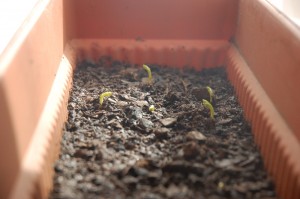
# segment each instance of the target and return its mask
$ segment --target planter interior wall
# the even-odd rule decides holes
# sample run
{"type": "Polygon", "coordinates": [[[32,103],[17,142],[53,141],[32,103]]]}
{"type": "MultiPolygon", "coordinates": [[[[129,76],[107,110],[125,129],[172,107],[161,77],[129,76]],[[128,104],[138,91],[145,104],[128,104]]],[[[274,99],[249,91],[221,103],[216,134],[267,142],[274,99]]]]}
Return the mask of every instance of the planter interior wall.
{"type": "Polygon", "coordinates": [[[136,63],[152,63],[173,65],[180,68],[186,65],[202,68],[225,65],[230,79],[235,88],[246,117],[252,125],[254,136],[264,158],[266,167],[276,184],[278,195],[283,198],[300,198],[300,150],[299,141],[300,137],[299,110],[300,93],[298,92],[300,59],[297,54],[300,50],[300,31],[264,0],[224,0],[201,1],[197,0],[181,1],[162,1],[100,0],[96,1],[76,0],[49,0],[39,2],[0,57],[0,124],[1,128],[0,141],[1,146],[0,155],[4,161],[0,166],[1,183],[0,193],[2,198],[46,198],[52,185],[53,164],[58,154],[62,127],[67,115],[67,107],[68,93],[71,86],[72,71],[78,61],[85,60],[96,61],[102,56],[110,56],[115,59],[136,63]]]}

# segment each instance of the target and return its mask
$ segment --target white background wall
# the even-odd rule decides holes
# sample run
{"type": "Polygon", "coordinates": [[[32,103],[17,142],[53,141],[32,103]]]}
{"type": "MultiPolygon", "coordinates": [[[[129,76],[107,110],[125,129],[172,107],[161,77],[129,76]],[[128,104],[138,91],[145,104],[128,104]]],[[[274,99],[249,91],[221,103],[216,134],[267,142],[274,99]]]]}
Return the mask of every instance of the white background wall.
{"type": "Polygon", "coordinates": [[[39,0],[0,0],[0,54],[2,53],[4,49],[12,38],[15,33],[20,26],[38,1],[39,0]]]}
{"type": "MultiPolygon", "coordinates": [[[[35,5],[39,0],[1,0],[0,3],[0,54],[1,54],[17,30],[22,24],[28,15],[35,5]]],[[[267,0],[276,7],[283,12],[295,22],[300,26],[300,0],[267,0]]]]}
{"type": "Polygon", "coordinates": [[[292,20],[297,24],[300,26],[300,0],[266,0],[268,1],[272,4],[278,9],[284,13],[292,20]]]}

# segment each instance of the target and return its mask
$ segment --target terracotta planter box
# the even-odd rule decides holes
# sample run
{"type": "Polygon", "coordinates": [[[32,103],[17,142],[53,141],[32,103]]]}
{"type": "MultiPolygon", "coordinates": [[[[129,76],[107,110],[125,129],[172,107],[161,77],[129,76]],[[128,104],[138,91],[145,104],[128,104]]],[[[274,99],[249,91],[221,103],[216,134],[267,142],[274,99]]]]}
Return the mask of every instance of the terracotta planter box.
{"type": "Polygon", "coordinates": [[[72,71],[78,61],[85,59],[95,61],[105,54],[117,59],[139,64],[146,62],[173,65],[177,67],[188,65],[201,68],[225,65],[240,102],[244,109],[246,117],[251,124],[256,142],[260,149],[264,159],[266,168],[275,181],[277,193],[282,198],[300,198],[300,114],[300,94],[299,90],[300,80],[300,30],[284,16],[264,0],[212,0],[166,1],[154,0],[150,1],[108,0],[89,1],[85,0],[51,0],[39,2],[0,57],[0,123],[1,131],[0,138],[1,154],[0,175],[0,198],[46,198],[52,185],[53,163],[58,156],[62,127],[67,115],[67,102],[72,79],[72,71]]]}

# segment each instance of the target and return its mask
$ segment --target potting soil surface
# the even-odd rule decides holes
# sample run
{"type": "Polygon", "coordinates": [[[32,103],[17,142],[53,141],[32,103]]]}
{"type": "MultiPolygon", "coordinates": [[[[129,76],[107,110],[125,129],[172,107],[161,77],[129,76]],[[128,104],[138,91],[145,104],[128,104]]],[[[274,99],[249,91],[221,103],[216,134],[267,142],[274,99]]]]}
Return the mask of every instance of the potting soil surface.
{"type": "Polygon", "coordinates": [[[215,199],[224,198],[276,198],[273,183],[268,177],[263,165],[263,160],[253,140],[250,127],[243,117],[243,111],[239,105],[232,86],[227,79],[225,67],[220,67],[198,71],[191,68],[177,69],[170,67],[150,65],[153,77],[152,82],[148,78],[147,72],[140,66],[135,66],[103,58],[99,63],[93,64],[86,62],[80,63],[74,73],[74,80],[68,107],[69,114],[63,133],[60,156],[55,165],[55,174],[53,188],[50,198],[85,198],[140,198],[144,199],[175,198],[211,198],[215,199]],[[210,116],[210,110],[203,106],[202,99],[210,100],[215,111],[213,120],[210,116]],[[105,97],[101,107],[99,101],[99,95],[104,92],[112,92],[111,97],[105,97]],[[211,101],[207,86],[211,87],[214,95],[211,101]],[[155,111],[149,110],[150,105],[154,105],[155,111]]]}

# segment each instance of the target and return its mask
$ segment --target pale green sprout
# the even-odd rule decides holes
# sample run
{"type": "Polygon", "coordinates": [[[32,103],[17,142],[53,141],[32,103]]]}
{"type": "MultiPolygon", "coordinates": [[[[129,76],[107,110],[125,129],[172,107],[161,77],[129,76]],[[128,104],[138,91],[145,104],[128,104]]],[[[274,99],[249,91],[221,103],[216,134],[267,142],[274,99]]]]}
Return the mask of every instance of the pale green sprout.
{"type": "Polygon", "coordinates": [[[218,184],[218,189],[222,190],[223,189],[225,185],[224,182],[220,181],[218,184]]]}
{"type": "Polygon", "coordinates": [[[214,93],[212,89],[208,86],[206,88],[209,94],[210,98],[210,103],[212,103],[212,99],[214,95],[214,93]]]}
{"type": "Polygon", "coordinates": [[[155,111],[155,109],[154,105],[151,105],[149,108],[150,113],[151,112],[155,111]]]}
{"type": "Polygon", "coordinates": [[[210,110],[210,117],[213,121],[214,119],[214,109],[210,102],[206,101],[208,100],[202,99],[203,106],[208,109],[210,110]]]}
{"type": "Polygon", "coordinates": [[[147,71],[148,75],[148,79],[149,83],[152,83],[152,76],[151,69],[145,64],[143,64],[143,68],[147,71]]]}
{"type": "Polygon", "coordinates": [[[104,97],[110,97],[112,94],[112,92],[103,92],[100,96],[99,98],[100,106],[101,107],[103,103],[104,99],[104,97]]]}

